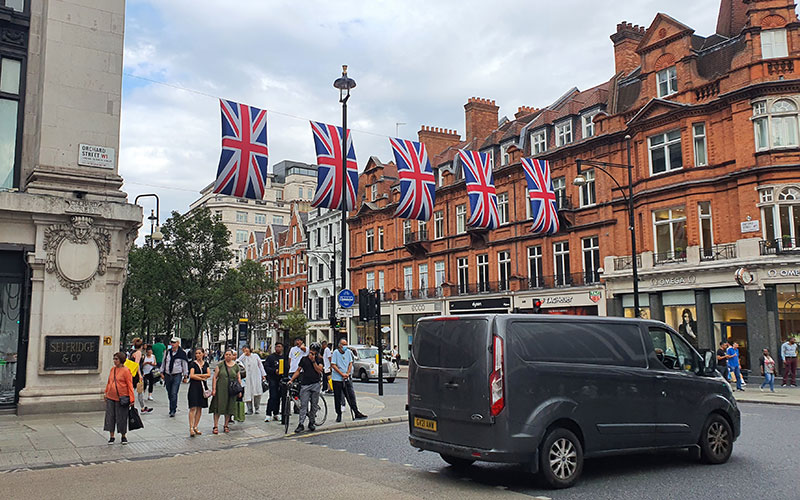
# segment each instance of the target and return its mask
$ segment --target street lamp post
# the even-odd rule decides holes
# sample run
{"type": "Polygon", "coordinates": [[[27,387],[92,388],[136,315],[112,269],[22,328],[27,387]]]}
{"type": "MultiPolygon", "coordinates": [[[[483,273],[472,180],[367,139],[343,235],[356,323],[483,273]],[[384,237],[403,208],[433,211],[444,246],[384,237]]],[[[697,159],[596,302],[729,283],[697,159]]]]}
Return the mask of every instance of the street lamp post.
{"type": "Polygon", "coordinates": [[[626,134],[627,163],[623,164],[577,159],[577,175],[572,184],[580,187],[586,183],[586,179],[582,172],[582,165],[588,165],[597,168],[606,174],[615,183],[617,187],[626,199],[629,223],[629,227],[631,242],[631,260],[633,287],[634,303],[634,317],[640,317],[639,284],[638,274],[636,237],[634,219],[633,176],[632,174],[633,168],[631,161],[631,136],[626,134]],[[605,168],[625,168],[628,172],[628,192],[625,197],[625,191],[615,178],[605,168]]]}
{"type": "Polygon", "coordinates": [[[137,195],[133,204],[138,204],[139,199],[145,197],[151,197],[155,198],[156,202],[155,215],[152,209],[149,218],[151,224],[150,239],[150,246],[153,247],[153,241],[159,241],[163,239],[163,235],[160,230],[160,201],[158,195],[152,193],[151,193],[137,195]]]}
{"type": "MultiPolygon", "coordinates": [[[[346,218],[347,206],[346,201],[347,187],[347,154],[348,150],[347,146],[348,142],[347,119],[347,102],[350,96],[350,90],[356,87],[356,82],[347,76],[347,65],[342,65],[342,76],[334,81],[333,86],[339,90],[340,94],[340,99],[339,101],[342,105],[342,182],[340,202],[341,216],[341,243],[342,247],[341,274],[342,285],[341,290],[346,289],[347,257],[346,232],[346,218]]],[[[335,280],[334,282],[334,292],[335,290],[335,280]]]]}

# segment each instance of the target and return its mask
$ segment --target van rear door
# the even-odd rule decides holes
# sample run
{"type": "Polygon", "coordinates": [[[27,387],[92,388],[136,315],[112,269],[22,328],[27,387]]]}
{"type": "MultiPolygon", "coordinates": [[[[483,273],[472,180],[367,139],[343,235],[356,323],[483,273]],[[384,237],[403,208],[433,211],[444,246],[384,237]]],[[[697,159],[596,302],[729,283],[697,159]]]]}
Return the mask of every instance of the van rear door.
{"type": "Polygon", "coordinates": [[[409,374],[409,408],[411,434],[452,443],[478,447],[491,447],[491,439],[487,436],[480,437],[475,435],[476,430],[491,423],[490,408],[489,373],[488,366],[490,359],[490,320],[486,317],[446,317],[419,321],[414,337],[409,374]]]}

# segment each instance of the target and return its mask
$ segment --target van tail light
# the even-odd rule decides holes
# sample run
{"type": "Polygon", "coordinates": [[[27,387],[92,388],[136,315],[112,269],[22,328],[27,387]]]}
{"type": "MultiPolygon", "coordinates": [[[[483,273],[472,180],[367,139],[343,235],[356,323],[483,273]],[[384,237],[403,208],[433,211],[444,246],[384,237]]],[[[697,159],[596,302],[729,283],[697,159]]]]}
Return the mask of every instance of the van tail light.
{"type": "Polygon", "coordinates": [[[505,408],[504,388],[504,361],[503,340],[496,334],[493,338],[493,369],[490,376],[491,415],[496,416],[505,408]]]}

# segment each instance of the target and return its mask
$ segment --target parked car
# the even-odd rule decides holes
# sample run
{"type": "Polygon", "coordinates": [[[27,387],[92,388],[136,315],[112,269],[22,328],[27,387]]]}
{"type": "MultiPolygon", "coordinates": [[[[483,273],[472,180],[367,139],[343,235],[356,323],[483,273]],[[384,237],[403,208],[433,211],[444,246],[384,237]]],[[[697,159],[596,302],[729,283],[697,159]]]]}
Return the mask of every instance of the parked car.
{"type": "MultiPolygon", "coordinates": [[[[377,347],[364,345],[350,345],[349,347],[353,353],[353,377],[358,379],[363,382],[367,382],[378,379],[378,374],[376,360],[376,355],[379,353],[377,347]]],[[[386,358],[382,356],[382,369],[384,378],[389,384],[394,382],[398,372],[397,367],[386,358]]]]}
{"type": "Polygon", "coordinates": [[[438,452],[445,461],[456,467],[466,467],[477,461],[523,463],[533,473],[539,472],[551,487],[571,487],[582,473],[584,458],[655,449],[682,448],[699,449],[701,460],[717,464],[727,462],[740,432],[740,412],[729,386],[715,370],[715,355],[710,351],[700,354],[676,332],[662,322],[638,319],[507,314],[425,318],[418,321],[409,364],[409,443],[417,449],[438,452]]]}

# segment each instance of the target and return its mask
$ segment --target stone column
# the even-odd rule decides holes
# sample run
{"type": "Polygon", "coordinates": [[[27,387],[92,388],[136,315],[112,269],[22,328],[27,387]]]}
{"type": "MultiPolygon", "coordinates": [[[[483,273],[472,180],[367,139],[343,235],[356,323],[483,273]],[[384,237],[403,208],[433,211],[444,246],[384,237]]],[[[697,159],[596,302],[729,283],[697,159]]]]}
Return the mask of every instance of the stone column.
{"type": "Polygon", "coordinates": [[[695,290],[696,319],[698,328],[698,344],[701,348],[704,347],[714,350],[718,349],[718,343],[714,337],[713,326],[713,312],[710,300],[710,292],[706,289],[695,290]]]}
{"type": "Polygon", "coordinates": [[[769,324],[769,315],[767,309],[766,292],[762,289],[756,289],[752,290],[745,290],[745,299],[747,322],[747,334],[749,358],[751,373],[758,373],[759,359],[762,349],[771,345],[770,341],[774,338],[774,334],[770,331],[769,324]]]}
{"type": "Polygon", "coordinates": [[[666,320],[665,319],[663,304],[662,298],[660,293],[656,292],[654,293],[650,293],[649,296],[650,311],[651,319],[662,321],[666,320]]]}

